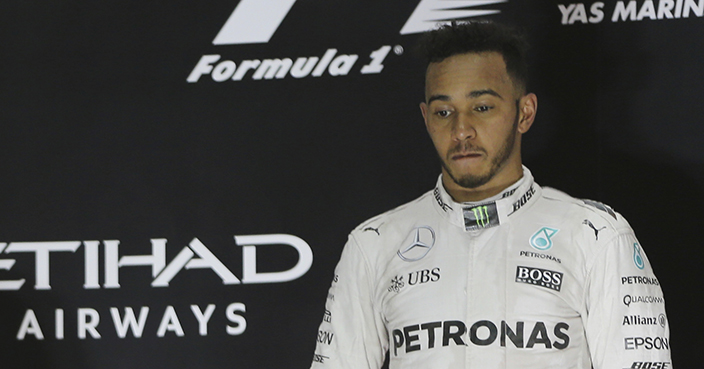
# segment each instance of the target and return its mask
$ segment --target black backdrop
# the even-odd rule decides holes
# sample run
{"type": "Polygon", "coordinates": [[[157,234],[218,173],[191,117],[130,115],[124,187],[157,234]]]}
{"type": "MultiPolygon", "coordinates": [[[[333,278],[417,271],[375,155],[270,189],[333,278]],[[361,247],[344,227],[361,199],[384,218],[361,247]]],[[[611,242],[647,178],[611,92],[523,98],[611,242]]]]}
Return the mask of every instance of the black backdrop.
{"type": "Polygon", "coordinates": [[[465,18],[473,14],[436,9],[484,10],[487,17],[524,27],[533,43],[531,88],[539,97],[538,120],[524,142],[524,161],[541,185],[556,187],[575,196],[607,202],[630,220],[666,292],[673,360],[677,367],[693,367],[702,361],[702,245],[697,236],[702,220],[704,173],[703,82],[704,38],[704,0],[565,3],[558,2],[413,0],[365,1],[314,0],[264,1],[241,0],[148,2],[67,0],[59,2],[25,1],[0,3],[2,49],[0,187],[0,352],[3,368],[308,368],[331,274],[350,229],[367,218],[412,199],[431,188],[440,169],[417,107],[423,96],[423,63],[411,53],[419,31],[400,32],[409,19],[431,28],[429,20],[465,18]],[[332,48],[336,58],[317,72],[256,77],[256,67],[237,81],[225,77],[245,61],[324,56],[332,48]],[[253,21],[248,30],[257,35],[275,31],[267,43],[212,42],[239,4],[236,22],[253,21]],[[245,277],[255,269],[261,275],[299,268],[287,281],[260,283],[245,277]],[[296,236],[312,254],[312,262],[289,241],[266,245],[277,234],[296,236]],[[235,242],[234,236],[263,235],[259,245],[235,242]],[[136,316],[134,328],[119,332],[130,310],[136,316]],[[198,63],[219,54],[212,71],[198,63]],[[165,273],[170,276],[168,287],[151,285],[165,273]],[[253,249],[257,250],[256,266],[242,256],[253,249]],[[196,82],[186,81],[196,69],[203,72],[196,82]],[[119,289],[111,279],[118,268],[119,289]]]}

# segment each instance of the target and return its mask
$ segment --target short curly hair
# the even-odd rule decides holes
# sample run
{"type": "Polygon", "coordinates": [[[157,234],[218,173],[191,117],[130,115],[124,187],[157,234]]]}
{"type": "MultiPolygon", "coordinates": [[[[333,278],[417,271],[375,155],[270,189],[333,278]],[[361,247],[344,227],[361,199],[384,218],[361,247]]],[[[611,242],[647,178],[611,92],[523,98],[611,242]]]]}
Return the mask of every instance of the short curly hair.
{"type": "Polygon", "coordinates": [[[485,20],[467,22],[458,22],[454,21],[424,34],[419,43],[419,51],[426,59],[428,64],[441,61],[455,55],[468,53],[497,52],[501,54],[506,65],[507,72],[517,86],[522,90],[526,89],[528,81],[528,69],[526,57],[529,46],[525,36],[513,28],[506,25],[485,20]]]}

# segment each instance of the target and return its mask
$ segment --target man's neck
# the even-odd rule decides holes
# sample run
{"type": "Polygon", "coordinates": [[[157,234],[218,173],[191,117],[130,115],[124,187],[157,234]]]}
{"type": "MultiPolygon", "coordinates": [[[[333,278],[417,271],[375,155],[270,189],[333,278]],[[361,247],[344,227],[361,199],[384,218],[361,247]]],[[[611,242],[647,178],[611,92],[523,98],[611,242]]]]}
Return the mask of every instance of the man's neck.
{"type": "Polygon", "coordinates": [[[518,171],[514,170],[504,175],[495,177],[487,183],[476,188],[466,188],[459,185],[451,178],[447,172],[443,170],[442,177],[443,186],[453,200],[459,203],[470,202],[478,202],[492,197],[500,193],[518,181],[523,177],[522,166],[518,171]]]}

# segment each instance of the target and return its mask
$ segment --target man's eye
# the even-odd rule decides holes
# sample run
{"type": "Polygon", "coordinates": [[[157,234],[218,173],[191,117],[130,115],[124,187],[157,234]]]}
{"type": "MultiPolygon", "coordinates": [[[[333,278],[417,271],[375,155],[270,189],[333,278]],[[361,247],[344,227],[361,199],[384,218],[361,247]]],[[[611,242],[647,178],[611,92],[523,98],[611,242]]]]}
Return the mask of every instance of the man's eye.
{"type": "Polygon", "coordinates": [[[448,116],[452,113],[448,110],[439,110],[441,111],[437,111],[436,114],[437,115],[443,118],[449,117],[448,116]]]}
{"type": "Polygon", "coordinates": [[[490,106],[484,105],[480,105],[482,106],[477,106],[475,109],[475,111],[482,112],[486,112],[490,110],[491,108],[490,106]]]}

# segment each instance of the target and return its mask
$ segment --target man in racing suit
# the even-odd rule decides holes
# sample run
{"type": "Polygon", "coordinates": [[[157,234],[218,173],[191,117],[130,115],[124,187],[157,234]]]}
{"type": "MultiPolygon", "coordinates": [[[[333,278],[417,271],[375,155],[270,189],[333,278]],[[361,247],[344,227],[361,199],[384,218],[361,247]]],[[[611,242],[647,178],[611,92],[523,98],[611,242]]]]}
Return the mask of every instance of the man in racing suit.
{"type": "Polygon", "coordinates": [[[391,368],[445,369],[450,368],[671,369],[668,325],[662,292],[642,248],[626,220],[607,206],[593,201],[575,199],[554,189],[540,187],[520,160],[520,138],[531,126],[537,110],[537,96],[525,92],[525,69],[521,66],[525,48],[520,37],[504,26],[486,22],[448,25],[425,36],[430,61],[426,75],[426,101],[421,104],[425,124],[442,162],[442,172],[434,189],[414,201],[365,222],[352,231],[335,272],[317,342],[312,368],[380,368],[387,353],[391,368]]]}

